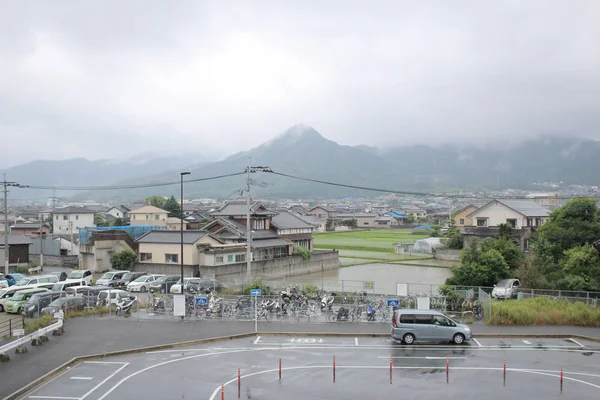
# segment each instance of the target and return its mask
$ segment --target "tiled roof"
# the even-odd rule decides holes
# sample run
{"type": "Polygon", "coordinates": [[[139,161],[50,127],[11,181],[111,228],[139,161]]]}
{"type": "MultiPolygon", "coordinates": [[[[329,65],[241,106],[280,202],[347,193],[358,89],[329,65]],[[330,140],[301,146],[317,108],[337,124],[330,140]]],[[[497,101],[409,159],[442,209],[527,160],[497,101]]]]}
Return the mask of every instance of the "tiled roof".
{"type": "MultiPolygon", "coordinates": [[[[155,230],[157,231],[151,231],[140,237],[137,241],[139,243],[175,244],[181,243],[181,231],[155,230]]],[[[183,244],[193,244],[207,235],[208,231],[198,230],[192,231],[188,230],[183,232],[183,244]]]]}
{"type": "Polygon", "coordinates": [[[549,216],[549,210],[535,202],[530,200],[506,200],[502,199],[497,201],[516,211],[528,217],[545,217],[549,216]]]}
{"type": "Polygon", "coordinates": [[[69,207],[60,208],[55,210],[53,214],[92,214],[95,212],[93,211],[83,207],[73,206],[67,206],[69,207]]]}
{"type": "MultiPolygon", "coordinates": [[[[239,200],[233,200],[229,201],[222,206],[219,210],[209,213],[214,216],[230,216],[247,215],[247,209],[246,200],[241,199],[239,200]]],[[[259,202],[251,201],[250,210],[252,215],[262,215],[267,216],[276,214],[275,212],[268,210],[259,210],[260,206],[265,207],[259,202]]]]}
{"type": "Polygon", "coordinates": [[[132,210],[127,213],[131,214],[168,214],[169,212],[167,211],[151,205],[146,205],[139,208],[132,210]]]}
{"type": "Polygon", "coordinates": [[[274,216],[271,223],[280,229],[299,229],[314,228],[315,226],[309,223],[300,217],[286,210],[280,210],[278,215],[274,216]]]}
{"type": "Polygon", "coordinates": [[[283,239],[278,238],[276,239],[270,239],[253,241],[251,247],[254,248],[264,248],[271,247],[284,246],[288,246],[292,243],[283,239]]]}
{"type": "MultiPolygon", "coordinates": [[[[8,245],[22,245],[26,244],[28,245],[32,244],[32,242],[28,236],[22,235],[9,235],[8,238],[8,245]]],[[[0,247],[4,247],[4,236],[0,234],[0,247]]]]}

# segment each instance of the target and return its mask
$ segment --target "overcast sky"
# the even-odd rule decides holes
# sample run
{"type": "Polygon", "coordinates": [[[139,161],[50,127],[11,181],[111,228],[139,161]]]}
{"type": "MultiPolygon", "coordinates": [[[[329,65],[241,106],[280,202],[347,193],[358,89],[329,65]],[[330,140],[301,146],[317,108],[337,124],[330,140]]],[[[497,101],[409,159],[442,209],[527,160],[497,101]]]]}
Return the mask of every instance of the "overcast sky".
{"type": "Polygon", "coordinates": [[[297,122],[311,125],[326,137],[344,144],[392,145],[422,143],[504,143],[544,133],[600,138],[600,0],[410,1],[220,1],[82,0],[28,1],[0,0],[0,135],[3,148],[0,166],[40,159],[124,157],[145,152],[160,154],[203,152],[217,158],[264,143],[297,122]]]}

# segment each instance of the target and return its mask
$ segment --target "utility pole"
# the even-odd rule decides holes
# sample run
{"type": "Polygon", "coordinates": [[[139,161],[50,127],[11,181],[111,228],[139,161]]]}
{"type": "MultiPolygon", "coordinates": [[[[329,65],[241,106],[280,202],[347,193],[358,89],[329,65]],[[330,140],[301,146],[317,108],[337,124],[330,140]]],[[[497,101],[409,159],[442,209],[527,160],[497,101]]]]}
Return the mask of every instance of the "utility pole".
{"type": "Polygon", "coordinates": [[[43,271],[44,261],[44,240],[45,236],[43,232],[44,223],[43,218],[43,212],[40,216],[40,228],[39,232],[40,246],[40,265],[41,271],[43,271]]]}
{"type": "Polygon", "coordinates": [[[250,174],[257,172],[273,172],[269,167],[264,167],[260,166],[252,167],[250,165],[250,158],[249,161],[248,166],[246,169],[247,176],[246,199],[247,212],[246,213],[246,231],[247,251],[246,255],[247,269],[247,277],[252,275],[252,241],[251,218],[250,200],[251,194],[251,181],[250,174]]]}
{"type": "Polygon", "coordinates": [[[9,275],[9,256],[8,233],[8,204],[7,199],[8,191],[8,187],[19,187],[23,188],[28,186],[17,184],[19,183],[14,182],[10,182],[6,181],[6,175],[4,172],[2,184],[3,186],[4,208],[4,248],[5,262],[4,273],[9,275]]]}

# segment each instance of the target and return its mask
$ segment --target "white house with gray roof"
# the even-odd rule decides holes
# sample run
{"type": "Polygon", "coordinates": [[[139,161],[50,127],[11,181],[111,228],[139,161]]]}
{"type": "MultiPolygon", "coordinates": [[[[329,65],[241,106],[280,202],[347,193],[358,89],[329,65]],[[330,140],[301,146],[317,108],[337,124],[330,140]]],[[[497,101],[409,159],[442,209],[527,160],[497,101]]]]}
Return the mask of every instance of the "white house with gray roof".
{"type": "Polygon", "coordinates": [[[531,200],[513,200],[497,199],[489,202],[485,205],[471,213],[467,217],[472,219],[474,227],[496,227],[501,224],[507,223],[516,229],[520,229],[524,227],[535,227],[540,226],[547,222],[549,217],[549,210],[542,206],[531,200]]]}
{"type": "Polygon", "coordinates": [[[91,227],[95,227],[94,220],[94,211],[82,207],[74,206],[70,206],[57,209],[53,212],[52,218],[53,222],[53,234],[77,234],[80,228],[91,227]]]}

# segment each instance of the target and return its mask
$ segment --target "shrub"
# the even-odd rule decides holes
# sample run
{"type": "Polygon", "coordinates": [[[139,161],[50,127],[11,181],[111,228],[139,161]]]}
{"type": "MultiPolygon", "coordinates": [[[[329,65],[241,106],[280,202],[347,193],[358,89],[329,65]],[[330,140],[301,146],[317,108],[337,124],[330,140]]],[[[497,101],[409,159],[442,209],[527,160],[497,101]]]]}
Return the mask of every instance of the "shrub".
{"type": "Polygon", "coordinates": [[[296,246],[294,249],[294,255],[298,255],[302,256],[303,260],[308,261],[306,260],[310,260],[311,256],[311,254],[310,250],[304,247],[300,246],[296,246]]]}
{"type": "Polygon", "coordinates": [[[531,299],[519,300],[493,301],[492,305],[492,314],[489,323],[493,325],[566,325],[600,327],[600,308],[595,308],[588,305],[583,302],[577,302],[573,303],[567,300],[557,300],[547,297],[539,297],[531,299]]]}

